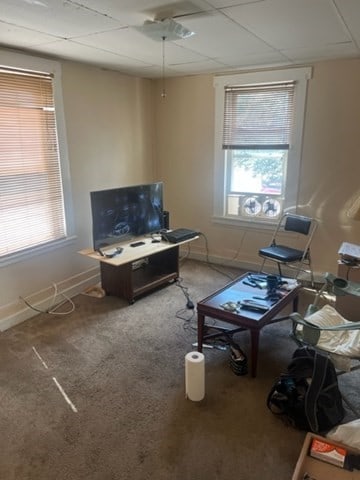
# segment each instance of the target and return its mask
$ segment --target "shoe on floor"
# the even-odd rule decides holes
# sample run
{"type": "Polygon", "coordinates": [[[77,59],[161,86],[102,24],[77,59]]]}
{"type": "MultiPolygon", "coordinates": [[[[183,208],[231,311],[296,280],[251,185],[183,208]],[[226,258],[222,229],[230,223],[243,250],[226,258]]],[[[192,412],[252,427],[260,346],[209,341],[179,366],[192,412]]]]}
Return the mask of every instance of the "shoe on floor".
{"type": "Polygon", "coordinates": [[[231,344],[230,347],[230,357],[229,364],[232,372],[239,376],[248,374],[247,358],[245,354],[237,344],[231,344]]]}

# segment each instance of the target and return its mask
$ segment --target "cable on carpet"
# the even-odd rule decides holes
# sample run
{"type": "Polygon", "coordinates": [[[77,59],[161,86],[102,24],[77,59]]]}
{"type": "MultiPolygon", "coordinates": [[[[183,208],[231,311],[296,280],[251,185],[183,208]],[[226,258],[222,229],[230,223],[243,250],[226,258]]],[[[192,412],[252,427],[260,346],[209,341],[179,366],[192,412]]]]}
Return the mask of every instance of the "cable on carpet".
{"type": "Polygon", "coordinates": [[[183,280],[180,276],[176,281],[175,285],[181,289],[186,299],[186,307],[181,309],[176,312],[175,316],[185,322],[183,326],[184,330],[191,329],[195,330],[197,329],[191,326],[191,322],[195,316],[195,306],[193,301],[191,300],[188,287],[187,287],[182,284],[183,280]]]}
{"type": "Polygon", "coordinates": [[[51,305],[45,310],[40,309],[31,304],[27,299],[21,296],[19,298],[24,302],[26,306],[39,313],[44,313],[52,315],[67,315],[71,313],[75,310],[75,305],[73,301],[63,293],[58,293],[57,284],[53,283],[54,292],[51,305]],[[57,310],[67,303],[71,304],[69,310],[64,312],[57,312],[57,310]],[[59,294],[64,298],[60,303],[56,304],[56,299],[59,294]]]}
{"type": "Polygon", "coordinates": [[[181,277],[177,277],[179,278],[176,281],[176,286],[178,286],[182,291],[187,301],[186,306],[187,309],[193,310],[194,308],[194,304],[190,297],[189,293],[188,292],[188,287],[183,286],[182,283],[183,279],[181,277]]]}
{"type": "Polygon", "coordinates": [[[225,276],[231,280],[233,280],[237,277],[232,277],[232,276],[228,274],[216,267],[214,265],[209,259],[209,254],[208,241],[206,235],[202,233],[199,233],[199,236],[203,236],[205,241],[206,259],[205,263],[212,269],[217,272],[225,276]]]}
{"type": "Polygon", "coordinates": [[[181,264],[187,260],[189,258],[190,254],[191,248],[190,244],[186,244],[187,248],[187,250],[185,254],[181,257],[179,259],[179,263],[181,264]]]}

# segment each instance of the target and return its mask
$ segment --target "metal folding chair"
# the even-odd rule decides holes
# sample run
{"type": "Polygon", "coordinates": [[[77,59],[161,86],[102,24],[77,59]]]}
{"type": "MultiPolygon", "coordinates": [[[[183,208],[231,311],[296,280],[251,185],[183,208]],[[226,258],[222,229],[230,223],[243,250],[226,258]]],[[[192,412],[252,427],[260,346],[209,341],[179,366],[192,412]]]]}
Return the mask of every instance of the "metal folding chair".
{"type": "Polygon", "coordinates": [[[300,272],[310,273],[311,285],[314,286],[314,278],[311,260],[310,247],[312,241],[317,227],[317,221],[313,218],[287,213],[285,213],[281,218],[274,232],[269,246],[260,249],[259,254],[263,260],[260,269],[263,273],[264,267],[266,261],[276,262],[280,276],[282,276],[282,271],[281,267],[284,266],[295,269],[295,278],[298,278],[300,272]],[[291,245],[285,244],[285,240],[291,242],[291,245]]]}
{"type": "MultiPolygon", "coordinates": [[[[325,282],[323,286],[316,295],[313,303],[308,306],[306,313],[302,315],[297,312],[290,314],[292,322],[292,335],[298,345],[309,345],[324,354],[328,355],[333,362],[339,375],[351,372],[360,368],[360,311],[359,314],[359,322],[349,321],[342,317],[332,305],[328,298],[340,295],[353,295],[360,296],[360,283],[348,281],[328,273],[325,276],[325,282]],[[319,304],[321,299],[325,299],[325,303],[321,306],[319,304]]],[[[360,412],[344,397],[344,401],[356,416],[360,416],[360,412]]]]}

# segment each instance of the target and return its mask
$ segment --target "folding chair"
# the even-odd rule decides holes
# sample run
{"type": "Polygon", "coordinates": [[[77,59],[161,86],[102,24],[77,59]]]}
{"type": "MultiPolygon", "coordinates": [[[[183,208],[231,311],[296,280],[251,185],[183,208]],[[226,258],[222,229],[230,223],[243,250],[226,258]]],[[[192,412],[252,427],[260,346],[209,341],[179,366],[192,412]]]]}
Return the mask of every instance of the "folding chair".
{"type": "MultiPolygon", "coordinates": [[[[292,335],[298,345],[309,345],[321,352],[329,356],[338,372],[339,375],[360,369],[360,321],[356,322],[348,321],[338,313],[327,299],[323,306],[319,306],[319,302],[321,298],[328,298],[327,293],[333,296],[342,295],[353,295],[360,296],[360,283],[348,281],[328,273],[325,276],[325,282],[321,290],[317,293],[313,304],[309,305],[304,316],[300,315],[297,311],[289,315],[292,321],[292,335]]],[[[360,413],[344,398],[345,402],[356,415],[360,417],[360,413]]]]}
{"type": "Polygon", "coordinates": [[[282,276],[282,271],[281,266],[285,266],[295,269],[295,278],[298,278],[300,272],[310,273],[311,281],[311,285],[314,286],[314,279],[311,261],[310,246],[317,227],[317,221],[312,218],[285,212],[282,216],[273,234],[270,245],[259,250],[259,254],[263,259],[260,269],[262,273],[266,261],[276,262],[278,267],[279,275],[282,276]],[[285,234],[288,239],[293,241],[292,246],[279,243],[279,236],[285,238],[285,234]]]}

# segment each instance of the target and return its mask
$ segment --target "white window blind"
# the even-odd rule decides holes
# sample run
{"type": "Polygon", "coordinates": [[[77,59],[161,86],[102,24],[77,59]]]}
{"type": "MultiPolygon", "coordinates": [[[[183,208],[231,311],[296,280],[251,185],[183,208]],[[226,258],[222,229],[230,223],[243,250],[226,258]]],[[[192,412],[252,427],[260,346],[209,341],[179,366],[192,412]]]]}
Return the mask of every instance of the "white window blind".
{"type": "Polygon", "coordinates": [[[224,126],[223,135],[223,149],[272,149],[288,149],[290,144],[290,138],[293,122],[294,100],[295,82],[286,82],[277,84],[245,86],[234,86],[225,88],[224,126]]]}
{"type": "Polygon", "coordinates": [[[64,238],[66,234],[64,206],[53,94],[53,80],[51,74],[34,73],[1,68],[0,73],[0,250],[0,257],[64,238]]]}

